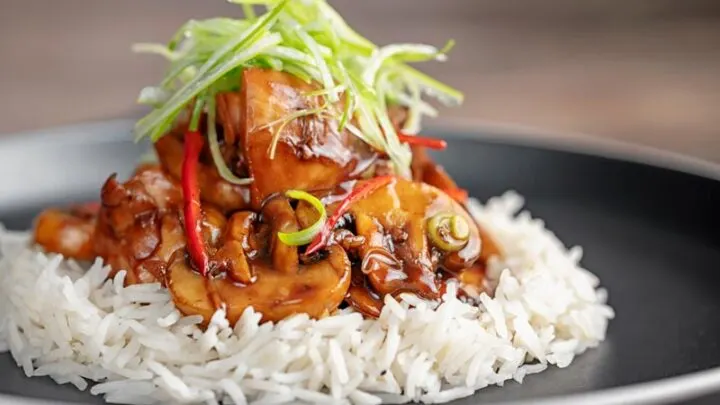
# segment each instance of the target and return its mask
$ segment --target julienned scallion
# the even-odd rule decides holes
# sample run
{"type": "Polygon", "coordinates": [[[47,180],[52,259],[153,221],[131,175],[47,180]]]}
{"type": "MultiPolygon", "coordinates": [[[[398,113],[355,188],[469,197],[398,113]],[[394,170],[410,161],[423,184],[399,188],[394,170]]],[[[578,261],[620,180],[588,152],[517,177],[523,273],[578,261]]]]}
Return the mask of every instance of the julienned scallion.
{"type": "MultiPolygon", "coordinates": [[[[264,67],[286,72],[308,82],[315,82],[323,86],[319,92],[327,101],[318,109],[294,113],[287,121],[304,114],[335,114],[341,129],[345,129],[380,151],[384,151],[393,162],[397,174],[407,176],[410,170],[411,154],[408,146],[401,143],[386,109],[389,103],[402,105],[409,110],[403,133],[417,133],[421,116],[435,116],[436,110],[422,99],[423,93],[433,96],[446,104],[462,102],[463,94],[411,67],[407,63],[444,59],[453,44],[451,40],[443,49],[421,44],[395,44],[379,47],[354,31],[325,0],[230,0],[242,6],[245,18],[216,18],[185,23],[167,44],[136,44],[135,51],[161,54],[171,63],[161,83],[142,90],[138,102],[154,106],[153,110],[136,123],[135,132],[138,139],[149,137],[153,142],[168,133],[179,115],[193,103],[201,102],[206,113],[214,117],[212,98],[216,92],[237,90],[243,69],[250,67],[264,67]],[[342,112],[332,107],[341,97],[345,97],[342,112]],[[266,8],[264,15],[256,15],[257,5],[266,8]]],[[[224,174],[236,182],[244,180],[224,174]]]]}

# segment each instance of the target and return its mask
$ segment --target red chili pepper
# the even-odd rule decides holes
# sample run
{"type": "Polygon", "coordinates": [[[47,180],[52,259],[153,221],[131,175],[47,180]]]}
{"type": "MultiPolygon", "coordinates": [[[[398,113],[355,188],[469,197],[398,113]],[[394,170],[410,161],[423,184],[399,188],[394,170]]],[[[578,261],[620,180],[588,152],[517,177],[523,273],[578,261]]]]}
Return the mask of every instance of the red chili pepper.
{"type": "Polygon", "coordinates": [[[462,204],[466,203],[469,196],[467,191],[461,188],[455,187],[451,188],[448,188],[443,190],[445,193],[458,202],[462,204]]]}
{"type": "Polygon", "coordinates": [[[444,150],[447,146],[447,142],[443,139],[424,137],[409,135],[401,133],[398,133],[398,139],[402,142],[412,145],[415,145],[432,149],[439,150],[444,150]]]}
{"type": "Polygon", "coordinates": [[[310,255],[322,249],[327,243],[333,230],[338,222],[345,214],[353,203],[366,197],[375,191],[391,182],[396,177],[392,176],[380,176],[372,179],[352,190],[348,196],[342,200],[332,216],[328,219],[323,227],[310,244],[306,250],[306,255],[310,255]]]}
{"type": "Polygon", "coordinates": [[[199,158],[203,145],[203,139],[201,134],[196,131],[187,131],[185,135],[184,144],[184,152],[181,177],[184,205],[185,230],[187,237],[187,244],[188,252],[192,261],[203,276],[207,275],[209,261],[202,237],[201,230],[201,223],[202,215],[201,210],[199,186],[197,177],[199,158]]]}

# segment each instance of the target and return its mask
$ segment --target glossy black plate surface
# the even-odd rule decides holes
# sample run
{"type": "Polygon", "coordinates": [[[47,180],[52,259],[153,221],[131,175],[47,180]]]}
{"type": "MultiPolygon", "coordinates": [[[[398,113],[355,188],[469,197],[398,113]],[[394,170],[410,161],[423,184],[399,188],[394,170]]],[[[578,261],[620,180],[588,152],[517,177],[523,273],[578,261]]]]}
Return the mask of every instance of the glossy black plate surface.
{"type": "MultiPolygon", "coordinates": [[[[683,400],[720,390],[720,322],[720,214],[720,172],[714,166],[645,151],[629,153],[619,148],[574,145],[533,146],[533,141],[486,131],[479,133],[435,133],[450,139],[450,147],[436,157],[470,194],[484,200],[512,188],[527,197],[527,207],[538,216],[569,245],[581,244],[585,249],[584,265],[598,275],[610,294],[610,301],[618,316],[610,325],[608,341],[578,358],[569,368],[551,370],[528,378],[524,384],[509,383],[503,388],[490,388],[457,403],[465,404],[547,400],[553,403],[655,403],[660,401],[683,400]]],[[[100,186],[112,171],[127,175],[145,148],[130,141],[129,121],[113,121],[0,139],[0,221],[13,230],[26,228],[41,207],[97,197],[100,186]]],[[[0,403],[16,403],[21,398],[34,404],[36,399],[85,403],[99,401],[70,387],[57,387],[48,379],[26,379],[8,355],[0,355],[0,403]]]]}

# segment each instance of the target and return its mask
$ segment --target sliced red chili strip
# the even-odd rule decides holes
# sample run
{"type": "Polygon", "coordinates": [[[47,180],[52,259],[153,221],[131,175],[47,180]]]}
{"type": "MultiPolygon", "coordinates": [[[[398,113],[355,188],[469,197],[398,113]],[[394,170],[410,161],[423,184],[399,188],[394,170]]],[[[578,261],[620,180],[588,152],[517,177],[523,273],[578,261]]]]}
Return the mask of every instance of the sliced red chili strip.
{"type": "Polygon", "coordinates": [[[206,277],[208,270],[208,256],[204,244],[201,231],[201,223],[202,217],[198,179],[198,171],[199,157],[203,147],[203,139],[201,134],[196,131],[187,131],[185,135],[184,144],[184,152],[181,179],[184,203],[185,230],[187,239],[187,247],[190,258],[200,273],[206,277]]]}
{"type": "Polygon", "coordinates": [[[442,139],[409,135],[401,133],[398,133],[398,138],[401,142],[409,144],[428,148],[438,150],[442,150],[446,149],[447,145],[446,141],[442,139]]]}
{"type": "Polygon", "coordinates": [[[306,250],[306,255],[311,255],[326,246],[330,237],[331,233],[340,219],[345,215],[353,203],[366,197],[370,194],[382,187],[390,183],[394,178],[394,176],[379,176],[368,181],[353,190],[346,198],[342,200],[333,214],[327,221],[324,226],[318,234],[313,240],[306,250]]]}

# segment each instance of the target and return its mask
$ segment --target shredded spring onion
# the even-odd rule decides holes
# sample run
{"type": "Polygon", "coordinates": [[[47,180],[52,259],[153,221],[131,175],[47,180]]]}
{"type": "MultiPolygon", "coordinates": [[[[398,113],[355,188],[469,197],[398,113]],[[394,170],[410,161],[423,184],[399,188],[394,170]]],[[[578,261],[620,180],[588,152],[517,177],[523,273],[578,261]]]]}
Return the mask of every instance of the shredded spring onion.
{"type": "MultiPolygon", "coordinates": [[[[378,49],[370,59],[368,65],[363,73],[363,79],[367,85],[372,86],[375,82],[375,78],[384,62],[391,61],[394,56],[404,56],[405,61],[421,61],[435,59],[440,61],[444,61],[446,57],[443,51],[438,51],[436,47],[422,44],[394,44],[378,49]]],[[[452,41],[451,40],[445,48],[452,48],[452,41]]]]}
{"type": "Polygon", "coordinates": [[[326,109],[323,107],[317,107],[319,108],[301,110],[291,114],[276,121],[268,124],[260,128],[268,127],[272,127],[279,124],[275,130],[274,130],[268,154],[271,159],[275,158],[278,143],[284,129],[289,123],[296,119],[310,115],[321,114],[326,109]]]}
{"type": "Polygon", "coordinates": [[[152,86],[149,86],[142,89],[138,98],[137,103],[152,106],[160,106],[168,100],[170,96],[169,92],[168,92],[161,88],[152,86]]]}
{"type": "Polygon", "coordinates": [[[252,4],[242,4],[243,12],[245,16],[245,18],[249,20],[253,20],[257,18],[257,17],[252,4]]]}
{"type": "Polygon", "coordinates": [[[300,246],[309,244],[322,229],[327,221],[327,216],[325,208],[321,201],[313,195],[301,190],[290,190],[284,193],[286,197],[307,202],[315,208],[319,214],[318,220],[308,227],[297,232],[290,233],[278,232],[278,237],[282,243],[291,246],[300,246]]]}
{"type": "MultiPolygon", "coordinates": [[[[429,94],[448,104],[462,102],[462,93],[411,67],[406,63],[443,59],[452,46],[452,40],[442,49],[420,44],[395,44],[380,48],[353,30],[325,0],[230,0],[243,8],[245,18],[220,18],[187,21],[167,44],[141,44],[134,47],[136,51],[153,53],[166,57],[171,65],[160,85],[147,87],[138,100],[155,108],[136,123],[135,132],[138,139],[148,137],[154,141],[168,133],[181,113],[200,95],[215,91],[237,91],[243,69],[255,66],[283,71],[293,75],[308,83],[315,82],[321,87],[316,93],[327,100],[320,111],[306,111],[337,119],[339,131],[346,129],[376,149],[389,155],[398,175],[408,176],[411,157],[409,147],[399,141],[387,111],[387,101],[409,108],[409,118],[404,129],[412,133],[417,133],[421,115],[436,115],[436,110],[420,98],[424,94],[429,94]],[[255,15],[255,7],[268,9],[264,15],[255,15]],[[340,109],[336,104],[342,96],[343,105],[340,109]]],[[[297,116],[280,121],[284,126],[297,116]]]]}
{"type": "Polygon", "coordinates": [[[217,82],[220,78],[234,69],[246,63],[265,49],[281,43],[279,34],[268,32],[269,27],[276,21],[284,6],[288,4],[290,0],[285,0],[239,35],[228,37],[226,43],[202,63],[195,76],[174,93],[172,97],[160,108],[153,111],[138,121],[134,129],[139,137],[148,136],[154,141],[163,136],[172,125],[180,112],[198,94],[217,82]]]}
{"type": "Polygon", "coordinates": [[[188,130],[193,132],[197,132],[199,126],[200,120],[204,106],[204,98],[198,98],[194,104],[193,111],[189,125],[188,130]]]}

